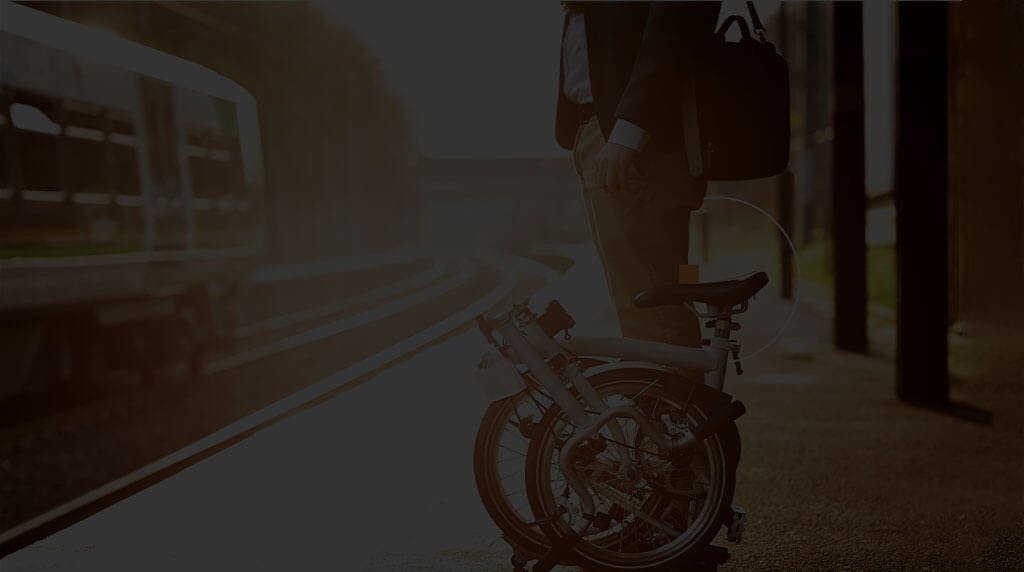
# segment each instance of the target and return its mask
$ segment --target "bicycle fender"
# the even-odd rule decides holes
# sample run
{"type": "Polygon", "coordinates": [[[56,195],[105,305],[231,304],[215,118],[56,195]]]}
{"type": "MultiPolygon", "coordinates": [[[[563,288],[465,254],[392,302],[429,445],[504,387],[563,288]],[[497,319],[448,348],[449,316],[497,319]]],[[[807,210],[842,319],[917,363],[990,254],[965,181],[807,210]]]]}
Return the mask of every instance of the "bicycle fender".
{"type": "Polygon", "coordinates": [[[634,361],[618,361],[595,365],[586,369],[583,373],[589,379],[599,379],[604,376],[621,374],[632,371],[642,379],[649,379],[654,380],[661,377],[675,389],[694,392],[694,398],[710,409],[707,413],[712,413],[722,407],[728,406],[732,401],[732,395],[688,378],[677,370],[666,366],[650,362],[634,361]]]}

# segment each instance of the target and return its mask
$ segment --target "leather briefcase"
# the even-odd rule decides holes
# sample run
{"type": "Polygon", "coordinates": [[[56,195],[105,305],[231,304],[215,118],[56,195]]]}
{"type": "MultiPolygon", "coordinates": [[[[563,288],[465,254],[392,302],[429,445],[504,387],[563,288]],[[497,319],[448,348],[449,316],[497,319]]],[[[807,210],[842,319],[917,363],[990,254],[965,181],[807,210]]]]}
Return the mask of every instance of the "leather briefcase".
{"type": "Polygon", "coordinates": [[[788,63],[765,37],[763,27],[752,2],[746,2],[756,34],[752,35],[745,19],[737,15],[726,18],[711,39],[694,56],[695,72],[692,86],[684,92],[684,133],[692,177],[710,181],[748,180],[774,176],[786,170],[789,162],[790,138],[790,108],[788,63]],[[726,41],[726,33],[733,24],[739,27],[740,41],[726,41]]]}

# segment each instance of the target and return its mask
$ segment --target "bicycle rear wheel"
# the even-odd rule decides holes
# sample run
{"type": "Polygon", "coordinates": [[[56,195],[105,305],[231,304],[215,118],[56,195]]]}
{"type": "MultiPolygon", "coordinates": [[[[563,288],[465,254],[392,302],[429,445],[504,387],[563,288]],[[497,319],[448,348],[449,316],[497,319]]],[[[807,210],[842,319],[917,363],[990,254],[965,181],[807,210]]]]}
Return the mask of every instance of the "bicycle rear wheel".
{"type": "MultiPolygon", "coordinates": [[[[675,566],[699,555],[715,537],[729,513],[735,484],[735,471],[738,458],[738,436],[734,424],[707,439],[685,459],[671,457],[641,433],[633,420],[620,420],[626,442],[617,443],[607,429],[589,445],[579,447],[572,461],[595,500],[597,517],[572,551],[573,562],[588,570],[650,570],[675,566]],[[623,451],[627,451],[633,471],[621,462],[623,451]]],[[[549,542],[565,538],[583,521],[578,495],[571,489],[559,466],[561,447],[577,429],[556,404],[549,408],[529,447],[526,463],[526,481],[531,510],[549,542]]],[[[692,383],[652,370],[612,370],[594,378],[591,383],[609,406],[626,405],[637,407],[649,420],[671,432],[685,432],[708,417],[692,383]]]]}

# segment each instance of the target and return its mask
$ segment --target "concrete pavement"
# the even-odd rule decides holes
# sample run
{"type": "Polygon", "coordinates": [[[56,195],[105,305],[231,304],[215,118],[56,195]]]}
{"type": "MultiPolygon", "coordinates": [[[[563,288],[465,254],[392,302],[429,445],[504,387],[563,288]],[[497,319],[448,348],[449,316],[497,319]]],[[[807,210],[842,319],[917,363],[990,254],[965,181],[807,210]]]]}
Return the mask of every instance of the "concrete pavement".
{"type": "MultiPolygon", "coordinates": [[[[30,570],[200,569],[337,570],[506,570],[509,552],[480,505],[473,485],[471,461],[474,431],[485,404],[472,387],[468,373],[484,345],[473,331],[434,347],[338,397],[272,427],[191,468],[3,561],[3,571],[30,570]]],[[[994,426],[982,426],[900,403],[894,396],[891,363],[887,358],[844,354],[830,349],[830,323],[812,312],[798,309],[795,319],[773,347],[744,364],[747,374],[728,377],[725,388],[747,404],[748,413],[738,421],[744,445],[735,499],[751,514],[748,533],[725,570],[1001,570],[1024,569],[1021,423],[1012,406],[1019,401],[1020,384],[1003,383],[985,401],[997,404],[994,426]]],[[[540,304],[552,293],[580,320],[581,329],[606,332],[614,327],[594,258],[584,250],[564,281],[533,298],[540,304]]],[[[766,291],[742,319],[746,351],[769,339],[791,308],[766,291]]],[[[1003,373],[1019,376],[1019,362],[1004,360],[1003,373]]],[[[984,380],[968,379],[959,388],[985,387],[984,380]]]]}

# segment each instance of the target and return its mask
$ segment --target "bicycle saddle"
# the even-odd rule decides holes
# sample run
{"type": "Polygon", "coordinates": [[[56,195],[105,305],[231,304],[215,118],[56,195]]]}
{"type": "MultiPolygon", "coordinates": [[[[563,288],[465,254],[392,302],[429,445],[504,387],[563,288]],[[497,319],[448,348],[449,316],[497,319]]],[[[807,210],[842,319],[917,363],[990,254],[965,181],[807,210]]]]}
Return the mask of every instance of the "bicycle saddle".
{"type": "Polygon", "coordinates": [[[633,299],[634,305],[639,308],[647,308],[670,305],[682,305],[689,302],[700,302],[719,307],[731,307],[746,301],[763,288],[769,281],[767,274],[763,272],[755,272],[742,277],[725,281],[688,284],[676,284],[653,287],[639,292],[633,299]]]}

